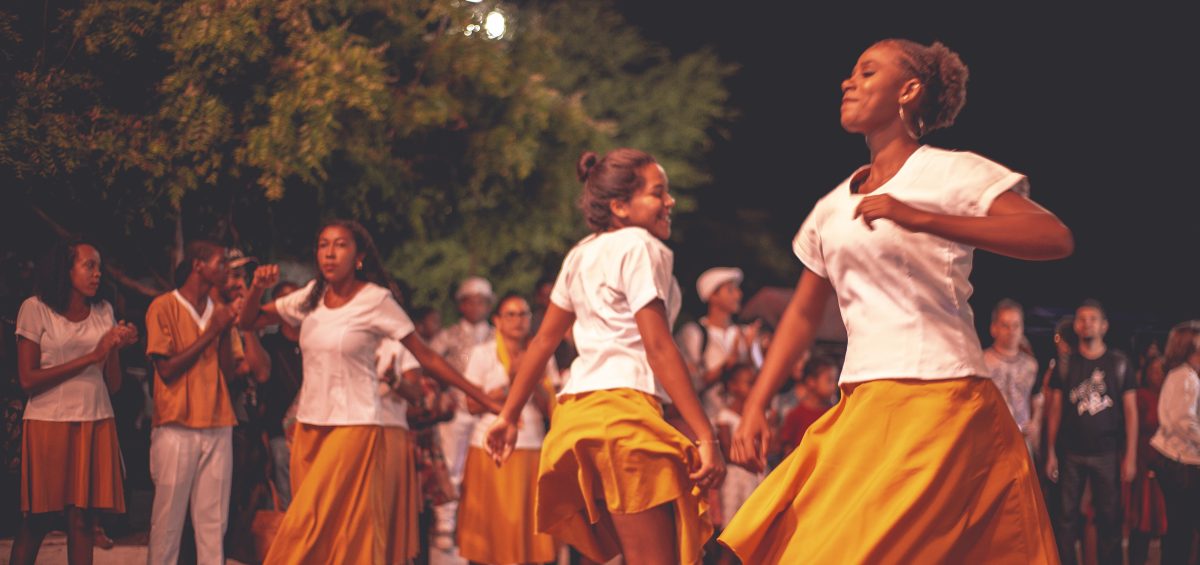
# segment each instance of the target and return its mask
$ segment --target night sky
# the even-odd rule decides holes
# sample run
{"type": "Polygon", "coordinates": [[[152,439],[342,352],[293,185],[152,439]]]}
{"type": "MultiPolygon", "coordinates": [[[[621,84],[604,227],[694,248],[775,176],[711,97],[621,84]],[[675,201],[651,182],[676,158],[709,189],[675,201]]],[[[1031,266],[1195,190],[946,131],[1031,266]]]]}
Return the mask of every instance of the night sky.
{"type": "MultiPolygon", "coordinates": [[[[1086,12],[1013,7],[1012,3],[960,6],[958,11],[896,9],[882,11],[858,5],[815,12],[807,3],[724,3],[725,10],[678,2],[630,1],[619,2],[620,11],[649,38],[681,54],[709,44],[727,61],[742,66],[729,85],[740,117],[709,157],[716,182],[699,190],[699,206],[706,217],[723,216],[732,226],[747,217],[763,218],[780,253],[789,253],[789,241],[815,201],[870,158],[862,137],[844,133],[839,124],[840,85],[861,52],[879,38],[898,37],[929,43],[938,39],[959,53],[970,69],[966,106],[953,127],[927,136],[930,145],[977,152],[1029,176],[1034,200],[1056,213],[1074,232],[1077,250],[1070,259],[1049,263],[1027,263],[977,251],[974,275],[976,317],[985,319],[996,300],[1008,295],[1030,306],[1067,312],[1084,297],[1096,297],[1109,307],[1114,331],[1130,335],[1200,316],[1196,243],[1200,242],[1196,182],[1186,173],[1196,160],[1197,90],[1184,84],[1195,82],[1195,32],[1181,12],[1153,11],[1139,4],[1137,12],[1103,11],[1091,3],[1086,12]]],[[[677,246],[679,279],[687,288],[696,274],[714,262],[738,264],[741,250],[722,247],[715,235],[705,249],[693,249],[691,233],[686,246],[677,246]]],[[[795,283],[755,271],[750,267],[746,286],[795,283]]]]}

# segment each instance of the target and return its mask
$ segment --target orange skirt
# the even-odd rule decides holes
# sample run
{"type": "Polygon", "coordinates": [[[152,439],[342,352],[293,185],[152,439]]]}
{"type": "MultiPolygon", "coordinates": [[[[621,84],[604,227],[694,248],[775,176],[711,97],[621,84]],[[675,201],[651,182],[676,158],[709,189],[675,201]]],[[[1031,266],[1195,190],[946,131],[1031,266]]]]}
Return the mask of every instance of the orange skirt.
{"type": "Polygon", "coordinates": [[[417,517],[419,496],[412,444],[408,431],[402,428],[375,426],[319,426],[300,423],[296,426],[291,455],[291,473],[293,498],[264,560],[264,564],[295,563],[376,564],[406,562],[418,553],[417,517]]]}
{"type": "Polygon", "coordinates": [[[556,561],[558,546],[551,535],[536,533],[534,493],[538,475],[540,449],[516,449],[502,467],[497,468],[483,448],[471,447],[466,460],[458,518],[458,535],[459,555],[472,562],[499,565],[518,563],[544,563],[556,561]]]}
{"type": "Polygon", "coordinates": [[[21,510],[30,513],[60,512],[69,507],[93,509],[119,513],[124,513],[123,470],[115,424],[112,418],[93,421],[71,422],[28,420],[23,421],[21,475],[21,510]]]}
{"type": "Polygon", "coordinates": [[[537,490],[537,529],[571,545],[590,559],[603,563],[620,554],[620,547],[610,515],[639,513],[669,503],[673,504],[680,564],[691,564],[700,562],[704,546],[714,529],[707,515],[707,505],[689,478],[689,470],[699,457],[696,447],[681,433],[664,420],[659,402],[652,396],[630,389],[612,389],[562,397],[553,414],[550,430],[543,444],[537,490]]]}
{"type": "Polygon", "coordinates": [[[842,400],[809,428],[798,448],[775,469],[748,499],[719,538],[746,563],[994,563],[1033,564],[1059,563],[1054,538],[1034,469],[1022,437],[995,385],[986,378],[962,378],[938,381],[880,380],[844,387],[842,400]]]}

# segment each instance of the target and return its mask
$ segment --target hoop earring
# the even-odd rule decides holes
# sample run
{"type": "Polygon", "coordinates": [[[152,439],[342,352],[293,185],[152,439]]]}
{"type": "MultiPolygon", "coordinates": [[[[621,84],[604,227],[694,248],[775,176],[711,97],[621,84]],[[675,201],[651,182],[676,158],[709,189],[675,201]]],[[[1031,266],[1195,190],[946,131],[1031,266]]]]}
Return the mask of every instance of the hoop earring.
{"type": "Polygon", "coordinates": [[[918,114],[917,118],[916,131],[911,128],[903,107],[902,104],[899,108],[899,115],[906,132],[914,141],[919,140],[923,134],[925,127],[923,120],[918,114]]]}

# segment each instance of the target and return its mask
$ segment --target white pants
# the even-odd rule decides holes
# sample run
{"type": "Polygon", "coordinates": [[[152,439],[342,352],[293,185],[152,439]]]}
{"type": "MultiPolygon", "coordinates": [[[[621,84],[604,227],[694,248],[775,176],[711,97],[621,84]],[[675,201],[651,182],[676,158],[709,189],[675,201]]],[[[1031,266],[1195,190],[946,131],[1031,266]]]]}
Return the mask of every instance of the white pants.
{"type": "MultiPolygon", "coordinates": [[[[462,410],[456,412],[454,419],[439,425],[439,434],[451,481],[457,492],[461,493],[461,486],[463,479],[466,459],[472,434],[478,417],[462,410]]],[[[445,533],[453,532],[456,528],[457,501],[452,501],[434,508],[436,521],[434,531],[445,533]]]]}
{"type": "Polygon", "coordinates": [[[195,536],[198,565],[224,564],[223,538],[228,521],[232,472],[232,427],[194,429],[176,425],[163,425],[152,429],[150,452],[150,473],[155,486],[150,529],[148,559],[149,565],[175,565],[179,558],[181,536],[189,503],[195,536]]]}

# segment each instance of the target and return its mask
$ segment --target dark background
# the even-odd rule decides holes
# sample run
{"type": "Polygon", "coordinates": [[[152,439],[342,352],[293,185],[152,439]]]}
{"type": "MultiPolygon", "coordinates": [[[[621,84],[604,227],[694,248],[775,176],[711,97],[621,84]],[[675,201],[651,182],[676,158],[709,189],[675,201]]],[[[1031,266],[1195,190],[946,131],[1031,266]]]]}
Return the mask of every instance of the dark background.
{"type": "Polygon", "coordinates": [[[1059,314],[1068,313],[1086,296],[1101,300],[1109,310],[1113,343],[1127,348],[1164,332],[1177,321],[1200,317],[1196,288],[1198,184],[1187,174],[1195,160],[1196,103],[1197,33],[1181,8],[1162,9],[1146,4],[1101,9],[1099,2],[1073,9],[1004,3],[962,3],[953,8],[922,8],[906,2],[882,8],[858,4],[814,9],[807,3],[724,3],[721,8],[676,2],[620,1],[620,11],[647,36],[681,54],[709,44],[726,60],[742,67],[730,83],[733,104],[742,113],[710,155],[716,181],[698,192],[698,211],[679,219],[678,225],[687,231],[687,246],[677,246],[677,273],[685,290],[705,268],[722,263],[746,268],[748,295],[761,285],[793,285],[800,266],[786,277],[746,262],[747,252],[728,232],[765,226],[776,254],[790,254],[790,239],[816,201],[870,157],[862,138],[842,131],[838,121],[841,83],[862,51],[880,38],[897,37],[928,43],[939,40],[958,52],[970,69],[967,102],[954,127],[933,133],[924,140],[932,145],[977,152],[1029,176],[1033,199],[1057,214],[1074,232],[1077,252],[1069,259],[1046,263],[1022,262],[978,251],[972,279],[977,292],[972,300],[984,343],[990,342],[985,325],[994,302],[1007,295],[1026,305],[1035,347],[1059,314]]]}

